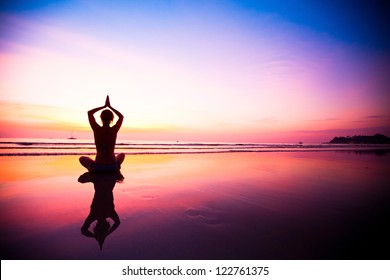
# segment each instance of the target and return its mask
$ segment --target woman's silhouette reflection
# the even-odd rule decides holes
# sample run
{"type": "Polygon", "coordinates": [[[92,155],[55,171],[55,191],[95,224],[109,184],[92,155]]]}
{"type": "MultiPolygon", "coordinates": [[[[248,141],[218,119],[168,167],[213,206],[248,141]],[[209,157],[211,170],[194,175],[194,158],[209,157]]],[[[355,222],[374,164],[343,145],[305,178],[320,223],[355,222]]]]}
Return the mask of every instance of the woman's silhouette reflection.
{"type": "Polygon", "coordinates": [[[124,179],[123,175],[119,172],[99,173],[95,173],[87,172],[80,176],[78,180],[81,183],[93,182],[95,191],[89,214],[84,223],[81,229],[81,233],[86,236],[95,238],[98,242],[101,250],[102,249],[105,238],[115,230],[117,229],[120,224],[120,220],[118,215],[115,210],[114,201],[113,190],[117,182],[122,182],[124,179]],[[90,230],[91,224],[96,220],[96,224],[92,227],[92,231],[90,230]],[[109,218],[114,222],[110,224],[109,218]]]}

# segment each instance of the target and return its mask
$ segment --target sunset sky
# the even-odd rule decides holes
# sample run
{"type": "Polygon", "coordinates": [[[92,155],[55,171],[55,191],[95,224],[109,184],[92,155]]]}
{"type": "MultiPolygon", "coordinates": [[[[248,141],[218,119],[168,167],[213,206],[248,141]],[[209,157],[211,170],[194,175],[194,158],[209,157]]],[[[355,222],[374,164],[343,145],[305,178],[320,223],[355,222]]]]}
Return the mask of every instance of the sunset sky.
{"type": "Polygon", "coordinates": [[[86,112],[90,109],[103,105],[108,93],[113,106],[124,114],[125,120],[118,138],[132,140],[230,141],[241,142],[322,142],[331,140],[335,136],[383,133],[390,137],[390,63],[389,6],[380,3],[385,1],[340,1],[330,4],[323,1],[181,1],[7,1],[0,6],[0,137],[14,137],[67,138],[71,133],[78,138],[92,138],[86,112]]]}

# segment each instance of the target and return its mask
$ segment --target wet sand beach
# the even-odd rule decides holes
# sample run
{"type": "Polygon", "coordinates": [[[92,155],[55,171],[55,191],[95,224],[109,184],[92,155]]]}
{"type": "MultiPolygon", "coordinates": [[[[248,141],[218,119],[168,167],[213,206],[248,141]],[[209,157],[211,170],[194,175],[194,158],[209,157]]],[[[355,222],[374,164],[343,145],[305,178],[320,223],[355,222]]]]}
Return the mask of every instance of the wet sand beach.
{"type": "MultiPolygon", "coordinates": [[[[354,259],[390,259],[390,246],[388,229],[390,192],[390,153],[383,154],[327,151],[323,152],[284,152],[144,155],[128,155],[122,167],[123,181],[114,176],[98,176],[86,173],[75,155],[53,156],[2,156],[0,189],[1,229],[0,237],[1,259],[354,259]],[[91,203],[96,211],[115,211],[120,220],[119,226],[107,236],[100,237],[101,249],[94,231],[95,221],[87,229],[95,237],[82,234],[81,229],[91,210],[91,203]]],[[[110,227],[115,223],[109,219],[110,227]]]]}

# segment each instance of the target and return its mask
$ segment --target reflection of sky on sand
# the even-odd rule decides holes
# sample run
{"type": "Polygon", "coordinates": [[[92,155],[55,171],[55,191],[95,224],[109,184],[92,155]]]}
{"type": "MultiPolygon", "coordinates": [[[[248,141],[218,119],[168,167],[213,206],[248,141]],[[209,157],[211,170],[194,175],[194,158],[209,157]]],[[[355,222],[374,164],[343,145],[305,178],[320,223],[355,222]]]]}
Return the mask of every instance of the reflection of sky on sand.
{"type": "Polygon", "coordinates": [[[78,224],[85,207],[90,204],[91,196],[91,189],[85,188],[80,188],[77,178],[71,175],[73,171],[65,164],[72,162],[71,158],[47,157],[13,157],[1,159],[6,167],[1,172],[1,190],[0,194],[1,202],[0,206],[3,214],[1,220],[3,227],[3,241],[9,246],[4,246],[4,251],[17,258],[21,254],[28,258],[48,258],[55,257],[59,250],[70,250],[74,246],[72,236],[75,237],[71,230],[78,224]]]}
{"type": "Polygon", "coordinates": [[[12,258],[65,258],[140,259],[181,258],[188,259],[229,258],[352,258],[357,251],[354,247],[359,241],[362,249],[355,257],[371,258],[379,255],[365,254],[371,235],[370,227],[377,230],[390,194],[386,188],[389,184],[388,172],[389,156],[363,155],[344,153],[325,152],[321,153],[249,153],[190,155],[140,155],[127,157],[121,171],[126,180],[114,187],[114,203],[121,222],[120,227],[107,238],[102,252],[97,244],[81,235],[80,229],[88,214],[94,192],[92,183],[81,184],[76,181],[84,171],[77,161],[77,157],[56,157],[0,158],[6,168],[1,171],[0,207],[2,212],[1,222],[2,226],[1,241],[4,254],[12,258]],[[364,236],[367,244],[360,243],[364,236]]]}

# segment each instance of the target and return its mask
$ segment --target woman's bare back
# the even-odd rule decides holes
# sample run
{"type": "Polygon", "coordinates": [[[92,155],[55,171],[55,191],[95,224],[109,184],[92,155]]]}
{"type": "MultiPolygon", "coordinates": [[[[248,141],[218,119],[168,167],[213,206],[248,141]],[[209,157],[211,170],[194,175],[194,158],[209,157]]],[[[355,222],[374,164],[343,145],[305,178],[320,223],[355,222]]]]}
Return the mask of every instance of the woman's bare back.
{"type": "Polygon", "coordinates": [[[95,162],[99,164],[110,164],[115,163],[116,159],[115,154],[115,148],[117,133],[114,128],[110,127],[103,127],[105,126],[94,129],[94,134],[96,149],[97,152],[95,162]]]}

